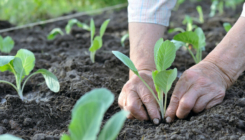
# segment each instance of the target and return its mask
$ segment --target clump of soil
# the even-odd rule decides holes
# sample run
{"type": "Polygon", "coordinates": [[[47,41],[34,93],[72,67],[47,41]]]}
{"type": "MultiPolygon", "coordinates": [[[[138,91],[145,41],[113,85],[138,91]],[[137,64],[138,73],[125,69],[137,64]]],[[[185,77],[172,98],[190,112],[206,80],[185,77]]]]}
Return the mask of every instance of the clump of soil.
{"type": "MultiPolygon", "coordinates": [[[[113,104],[106,113],[104,118],[104,122],[114,114],[120,110],[117,104],[117,98],[124,84],[128,78],[128,68],[121,63],[110,51],[117,50],[128,55],[129,51],[129,41],[125,42],[126,46],[122,47],[120,43],[120,38],[127,33],[127,13],[126,8],[118,11],[110,11],[94,16],[96,27],[99,28],[103,21],[110,18],[111,20],[103,38],[104,43],[102,48],[96,53],[96,63],[91,63],[88,50],[90,46],[90,33],[75,26],[70,35],[59,36],[56,40],[51,41],[47,41],[46,36],[53,28],[59,27],[64,29],[67,21],[61,21],[53,23],[20,30],[3,33],[0,35],[5,36],[9,35],[15,40],[16,44],[14,49],[10,55],[15,55],[20,48],[28,49],[36,54],[36,65],[34,71],[40,68],[44,68],[49,70],[57,76],[61,84],[61,88],[60,92],[56,93],[51,92],[46,86],[42,76],[37,76],[28,82],[24,91],[26,97],[29,102],[22,102],[17,95],[14,89],[7,85],[0,84],[0,134],[9,133],[21,137],[26,140],[46,140],[50,139],[54,140],[58,140],[61,134],[67,132],[67,127],[70,121],[71,110],[76,101],[87,92],[95,88],[106,87],[115,94],[116,98],[113,104]]],[[[203,112],[196,114],[191,113],[186,120],[177,120],[173,123],[169,124],[163,123],[158,126],[154,126],[150,121],[141,122],[137,120],[127,120],[117,139],[152,139],[201,139],[245,139],[245,135],[243,136],[245,129],[245,98],[244,85],[245,76],[241,75],[237,82],[231,88],[226,91],[226,96],[223,103],[203,112]]],[[[206,51],[203,53],[204,57],[219,43],[226,33],[222,26],[224,22],[234,23],[239,15],[241,10],[241,6],[234,12],[229,11],[222,16],[208,17],[210,2],[192,3],[186,2],[179,10],[172,13],[171,24],[169,28],[178,27],[186,28],[181,23],[185,14],[198,17],[195,7],[200,4],[203,7],[205,16],[205,24],[196,24],[204,29],[207,40],[206,51]]],[[[179,71],[184,71],[195,64],[188,52],[181,49],[178,50],[176,59],[172,67],[177,67],[179,71]]],[[[14,82],[14,77],[10,72],[0,73],[0,79],[14,82]]],[[[77,18],[82,22],[88,23],[91,17],[87,15],[77,18]]],[[[166,34],[164,38],[171,39],[175,34],[166,34]]]]}

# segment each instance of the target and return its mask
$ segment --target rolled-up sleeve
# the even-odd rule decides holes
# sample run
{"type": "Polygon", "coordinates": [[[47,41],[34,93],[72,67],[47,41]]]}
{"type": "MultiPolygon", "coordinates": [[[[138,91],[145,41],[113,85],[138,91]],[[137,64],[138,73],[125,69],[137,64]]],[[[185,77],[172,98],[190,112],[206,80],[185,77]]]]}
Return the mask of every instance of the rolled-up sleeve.
{"type": "Polygon", "coordinates": [[[174,7],[175,6],[176,0],[128,0],[128,22],[136,22],[151,23],[158,24],[166,26],[170,25],[169,24],[169,20],[171,15],[171,11],[174,7]]]}
{"type": "Polygon", "coordinates": [[[241,16],[244,17],[245,17],[245,4],[244,2],[243,9],[241,16]]]}

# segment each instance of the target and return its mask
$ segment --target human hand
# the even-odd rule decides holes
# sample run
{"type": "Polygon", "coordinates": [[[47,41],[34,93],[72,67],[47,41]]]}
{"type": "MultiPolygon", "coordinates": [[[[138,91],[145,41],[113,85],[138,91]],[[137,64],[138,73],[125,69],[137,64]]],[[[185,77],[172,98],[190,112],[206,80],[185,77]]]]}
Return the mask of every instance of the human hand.
{"type": "Polygon", "coordinates": [[[170,103],[167,109],[165,116],[168,123],[172,122],[176,116],[181,119],[185,118],[189,113],[192,109],[196,113],[203,111],[204,109],[208,109],[222,102],[225,95],[226,88],[230,86],[230,80],[228,76],[216,65],[212,62],[203,60],[196,65],[185,71],[177,83],[173,92],[170,103]]]}
{"type": "MultiPolygon", "coordinates": [[[[133,74],[132,74],[129,80],[124,86],[122,90],[118,99],[118,103],[119,105],[122,109],[130,111],[130,115],[128,117],[129,119],[148,120],[152,120],[154,124],[159,124],[160,120],[160,110],[158,105],[154,97],[147,87],[144,84],[138,77],[137,75],[133,74]]],[[[153,89],[155,89],[154,84],[152,78],[152,72],[149,70],[140,70],[139,73],[141,76],[149,86],[153,89]]]]}

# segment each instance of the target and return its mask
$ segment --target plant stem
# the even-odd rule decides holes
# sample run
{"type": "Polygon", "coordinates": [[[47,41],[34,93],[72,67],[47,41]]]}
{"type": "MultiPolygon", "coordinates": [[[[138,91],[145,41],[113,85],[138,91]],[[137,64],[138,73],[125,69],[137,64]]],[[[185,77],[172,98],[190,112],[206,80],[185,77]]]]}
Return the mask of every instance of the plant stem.
{"type": "Polygon", "coordinates": [[[190,50],[188,46],[190,44],[186,45],[186,47],[188,51],[191,55],[197,65],[197,61],[194,55],[191,50],[190,50]]]}
{"type": "Polygon", "coordinates": [[[22,86],[21,92],[22,91],[23,93],[24,88],[26,83],[30,78],[31,77],[37,74],[40,74],[38,73],[33,73],[27,77],[24,82],[22,86]]]}
{"type": "Polygon", "coordinates": [[[11,85],[18,93],[18,90],[16,86],[9,82],[8,81],[0,80],[0,83],[3,83],[11,85]]]}
{"type": "Polygon", "coordinates": [[[164,110],[164,115],[166,111],[167,101],[167,93],[165,93],[165,97],[164,110]]]}
{"type": "Polygon", "coordinates": [[[165,113],[163,105],[163,99],[161,99],[160,102],[159,107],[160,105],[161,116],[162,121],[164,118],[165,113]]]}
{"type": "Polygon", "coordinates": [[[160,107],[160,104],[159,99],[158,99],[153,91],[149,86],[143,79],[139,74],[137,75],[141,80],[144,84],[145,84],[152,94],[156,100],[160,107]]]}

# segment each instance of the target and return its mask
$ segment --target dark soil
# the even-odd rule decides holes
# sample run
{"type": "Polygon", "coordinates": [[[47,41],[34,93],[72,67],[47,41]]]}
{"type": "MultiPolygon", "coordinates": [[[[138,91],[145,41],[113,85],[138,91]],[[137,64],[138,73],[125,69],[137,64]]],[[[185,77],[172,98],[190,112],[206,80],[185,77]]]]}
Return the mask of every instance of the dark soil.
{"type": "MultiPolygon", "coordinates": [[[[120,39],[127,31],[127,11],[125,9],[118,11],[111,11],[105,12],[100,15],[93,16],[97,29],[97,31],[104,20],[110,18],[111,20],[103,39],[105,45],[96,53],[96,63],[91,63],[88,50],[90,46],[90,33],[84,30],[75,27],[72,31],[71,35],[60,36],[53,41],[47,41],[46,36],[53,28],[59,27],[64,29],[67,21],[62,21],[50,24],[42,25],[31,28],[8,32],[0,34],[4,36],[10,35],[16,43],[11,55],[15,55],[20,48],[28,49],[35,53],[36,59],[36,65],[34,71],[40,68],[45,68],[57,75],[61,85],[61,90],[57,93],[52,92],[47,88],[42,76],[37,76],[28,82],[24,91],[25,95],[29,102],[26,103],[21,101],[17,95],[16,91],[9,86],[0,83],[0,134],[9,133],[21,137],[26,140],[58,140],[61,134],[67,132],[67,127],[70,121],[71,110],[76,101],[87,92],[95,88],[105,87],[112,91],[116,97],[114,102],[105,115],[104,122],[111,116],[120,110],[117,104],[117,98],[123,85],[128,79],[128,68],[112,55],[111,50],[117,50],[128,55],[129,51],[129,43],[127,39],[125,48],[121,47],[120,39]]],[[[162,123],[158,126],[154,126],[150,121],[141,122],[137,120],[127,120],[123,128],[118,137],[119,140],[160,139],[191,139],[195,140],[208,139],[220,139],[224,140],[237,139],[245,139],[245,81],[245,75],[241,75],[237,82],[231,88],[226,91],[226,96],[223,103],[203,112],[196,114],[191,113],[186,120],[177,120],[171,124],[162,123]]],[[[227,9],[225,15],[218,15],[212,18],[208,18],[210,2],[195,3],[195,4],[187,2],[181,6],[179,10],[172,13],[171,24],[169,28],[178,27],[186,28],[181,23],[185,14],[198,17],[195,7],[200,4],[203,7],[205,15],[205,24],[196,24],[203,28],[206,35],[207,41],[206,51],[203,53],[204,57],[219,43],[226,33],[223,28],[222,23],[227,22],[234,23],[241,13],[241,5],[234,11],[227,9]]],[[[184,71],[195,64],[189,54],[184,49],[180,49],[177,53],[177,57],[172,67],[177,67],[179,71],[184,71]]],[[[14,83],[14,77],[10,72],[0,73],[0,78],[14,83]]],[[[91,17],[87,15],[77,18],[82,22],[88,23],[91,17]]],[[[171,39],[175,34],[166,33],[164,38],[171,39]]],[[[11,26],[6,23],[0,22],[0,25],[11,26]]]]}

